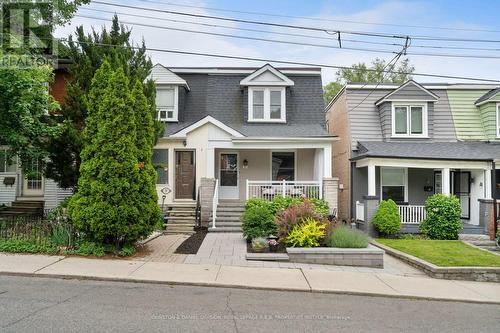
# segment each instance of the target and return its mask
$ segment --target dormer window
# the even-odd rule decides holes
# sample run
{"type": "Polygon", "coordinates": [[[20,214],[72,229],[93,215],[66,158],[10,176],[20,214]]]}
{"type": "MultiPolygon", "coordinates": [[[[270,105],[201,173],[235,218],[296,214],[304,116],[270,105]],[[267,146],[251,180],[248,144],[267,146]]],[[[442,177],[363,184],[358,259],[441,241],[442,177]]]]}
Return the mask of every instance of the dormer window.
{"type": "Polygon", "coordinates": [[[392,103],[392,137],[428,137],[427,128],[427,104],[403,103],[392,103]]]}
{"type": "Polygon", "coordinates": [[[285,87],[249,87],[248,98],[249,103],[248,107],[249,111],[248,118],[248,122],[286,122],[286,92],[285,87]]]}
{"type": "Polygon", "coordinates": [[[178,121],[178,86],[157,86],[156,98],[156,102],[157,116],[159,121],[172,122],[178,121]]]}

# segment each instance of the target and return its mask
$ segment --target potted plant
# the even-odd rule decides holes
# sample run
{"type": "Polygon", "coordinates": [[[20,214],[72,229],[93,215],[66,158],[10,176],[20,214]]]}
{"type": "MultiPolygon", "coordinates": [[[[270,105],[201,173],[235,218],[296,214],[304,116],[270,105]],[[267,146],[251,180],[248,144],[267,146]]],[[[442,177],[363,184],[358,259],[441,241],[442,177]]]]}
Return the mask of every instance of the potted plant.
{"type": "Polygon", "coordinates": [[[252,239],[252,250],[255,252],[259,252],[259,253],[264,251],[268,245],[268,243],[266,239],[260,237],[252,239]]]}
{"type": "Polygon", "coordinates": [[[270,252],[278,252],[279,247],[278,238],[277,236],[271,235],[267,238],[268,242],[268,245],[270,252]]]}

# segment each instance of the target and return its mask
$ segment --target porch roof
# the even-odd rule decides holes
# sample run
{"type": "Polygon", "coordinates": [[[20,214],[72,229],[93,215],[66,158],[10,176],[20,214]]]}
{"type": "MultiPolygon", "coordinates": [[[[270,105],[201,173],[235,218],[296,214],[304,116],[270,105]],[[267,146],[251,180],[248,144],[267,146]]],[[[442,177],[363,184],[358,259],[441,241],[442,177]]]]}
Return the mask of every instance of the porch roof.
{"type": "Polygon", "coordinates": [[[364,141],[358,143],[358,151],[351,160],[358,160],[368,157],[412,159],[454,160],[467,161],[491,161],[500,159],[500,144],[489,143],[485,142],[434,142],[430,143],[422,142],[382,142],[364,141]]]}

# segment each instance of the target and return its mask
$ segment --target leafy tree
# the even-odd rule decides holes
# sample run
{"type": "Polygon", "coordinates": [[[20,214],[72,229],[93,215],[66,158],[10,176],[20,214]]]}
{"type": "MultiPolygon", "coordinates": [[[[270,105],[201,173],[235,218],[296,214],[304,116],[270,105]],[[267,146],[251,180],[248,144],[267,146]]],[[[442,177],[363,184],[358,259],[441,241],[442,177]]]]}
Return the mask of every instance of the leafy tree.
{"type": "MultiPolygon", "coordinates": [[[[67,85],[67,95],[66,100],[62,107],[62,115],[57,118],[63,125],[63,134],[58,138],[47,143],[47,148],[50,152],[50,159],[45,170],[46,175],[58,182],[59,186],[66,188],[76,186],[80,173],[80,153],[84,144],[83,135],[83,130],[89,123],[87,119],[94,96],[90,96],[90,84],[97,70],[103,63],[106,58],[110,64],[111,68],[123,67],[125,74],[130,80],[130,89],[136,81],[141,82],[147,103],[147,107],[153,118],[156,112],[154,103],[155,97],[155,89],[154,82],[147,79],[152,67],[152,62],[146,54],[146,49],[144,41],[139,49],[134,48],[130,39],[130,31],[120,24],[115,14],[110,31],[103,27],[101,32],[94,31],[90,34],[85,34],[83,26],[77,27],[74,40],[70,35],[66,53],[73,63],[69,69],[72,79],[67,85]],[[113,45],[117,47],[108,46],[113,45]]],[[[154,128],[155,138],[161,137],[163,129],[162,123],[154,121],[154,128]]]]}
{"type": "MultiPolygon", "coordinates": [[[[151,233],[155,222],[151,218],[151,194],[143,193],[145,177],[140,175],[146,171],[141,169],[138,158],[136,116],[134,109],[135,101],[130,89],[130,83],[122,67],[110,72],[110,66],[106,61],[97,72],[91,84],[90,95],[101,97],[89,101],[90,118],[95,127],[84,132],[85,149],[82,153],[81,176],[78,182],[78,190],[69,203],[68,212],[76,226],[89,240],[107,244],[114,244],[117,249],[151,233]]],[[[146,104],[139,92],[134,93],[141,100],[139,104],[146,104]]]]}
{"type": "Polygon", "coordinates": [[[410,64],[409,59],[404,59],[396,68],[389,67],[385,70],[391,70],[391,73],[384,72],[384,68],[386,65],[386,61],[382,59],[376,58],[370,67],[363,63],[354,64],[349,68],[339,69],[336,74],[336,80],[331,82],[324,87],[324,96],[325,104],[329,103],[341,89],[344,84],[348,82],[355,83],[403,83],[411,78],[415,68],[410,64]]]}
{"type": "MultiPolygon", "coordinates": [[[[0,67],[0,144],[9,146],[9,158],[19,155],[24,171],[28,171],[28,162],[34,159],[43,160],[47,152],[42,148],[44,141],[56,137],[59,133],[59,126],[51,124],[47,119],[47,114],[56,110],[60,107],[48,93],[47,84],[53,79],[52,68],[45,66],[21,69],[16,67],[0,67]]],[[[0,53],[0,61],[3,56],[0,53]]]]}

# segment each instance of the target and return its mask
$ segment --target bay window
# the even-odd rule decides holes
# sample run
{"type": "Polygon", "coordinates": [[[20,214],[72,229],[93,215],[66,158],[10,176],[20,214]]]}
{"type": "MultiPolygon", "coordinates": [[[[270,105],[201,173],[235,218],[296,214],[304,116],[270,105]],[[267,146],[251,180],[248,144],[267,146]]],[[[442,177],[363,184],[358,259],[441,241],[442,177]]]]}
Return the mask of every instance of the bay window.
{"type": "Polygon", "coordinates": [[[427,137],[427,104],[393,104],[392,109],[392,136],[397,137],[427,137]]]}
{"type": "Polygon", "coordinates": [[[286,122],[286,100],[285,102],[286,92],[285,87],[248,87],[248,122],[286,122]]]}
{"type": "Polygon", "coordinates": [[[382,200],[386,200],[391,199],[397,203],[406,202],[406,198],[407,196],[406,191],[407,177],[407,173],[405,168],[381,168],[381,196],[382,200]]]}
{"type": "Polygon", "coordinates": [[[164,122],[173,121],[178,121],[178,87],[174,86],[167,86],[163,87],[158,85],[156,95],[156,107],[159,121],[166,121],[164,122]]]}

